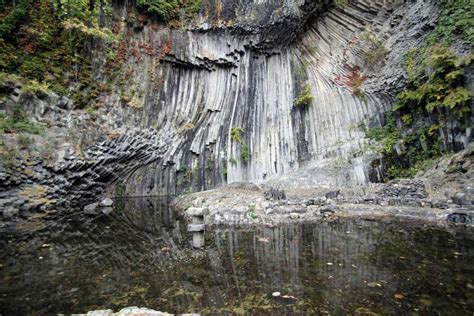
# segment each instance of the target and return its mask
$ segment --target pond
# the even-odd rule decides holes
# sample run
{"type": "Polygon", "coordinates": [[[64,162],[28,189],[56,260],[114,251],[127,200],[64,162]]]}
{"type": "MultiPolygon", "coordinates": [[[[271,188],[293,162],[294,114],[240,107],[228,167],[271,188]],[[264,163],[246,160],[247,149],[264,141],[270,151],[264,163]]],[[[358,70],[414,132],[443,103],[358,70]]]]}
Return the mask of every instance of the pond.
{"type": "Polygon", "coordinates": [[[260,226],[235,228],[217,227],[206,231],[206,250],[194,250],[190,245],[190,236],[186,231],[186,222],[168,205],[166,198],[120,200],[111,214],[92,217],[80,215],[65,215],[47,225],[33,236],[11,234],[0,236],[0,315],[76,313],[109,308],[116,311],[127,306],[139,306],[172,313],[235,314],[355,314],[364,315],[387,314],[474,314],[474,235],[471,228],[455,226],[438,227],[421,223],[387,220],[339,219],[314,223],[291,223],[275,227],[260,226]]]}

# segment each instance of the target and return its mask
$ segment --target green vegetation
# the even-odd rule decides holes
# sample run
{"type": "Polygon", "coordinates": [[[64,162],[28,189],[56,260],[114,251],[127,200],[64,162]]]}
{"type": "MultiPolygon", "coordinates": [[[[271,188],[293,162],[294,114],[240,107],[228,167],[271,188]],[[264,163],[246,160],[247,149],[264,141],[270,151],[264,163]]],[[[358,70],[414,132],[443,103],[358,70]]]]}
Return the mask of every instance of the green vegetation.
{"type": "Polygon", "coordinates": [[[198,13],[201,8],[202,4],[202,0],[137,0],[137,6],[145,10],[150,14],[155,15],[164,21],[170,21],[179,18],[180,15],[184,15],[187,19],[188,18],[198,13]]]}
{"type": "MultiPolygon", "coordinates": [[[[471,108],[469,103],[471,98],[470,92],[464,88],[464,73],[463,68],[470,65],[474,56],[468,56],[462,59],[454,53],[449,47],[443,46],[433,46],[426,50],[426,56],[420,64],[421,70],[407,69],[407,73],[415,72],[419,74],[419,77],[415,77],[411,74],[412,81],[409,82],[407,89],[398,94],[394,110],[401,111],[405,114],[415,111],[423,111],[429,113],[437,113],[437,119],[442,122],[453,115],[458,119],[462,120],[470,116],[471,108]]],[[[411,68],[414,63],[410,54],[407,64],[411,68]]]]}
{"type": "Polygon", "coordinates": [[[440,15],[437,24],[435,28],[428,37],[427,43],[430,45],[439,44],[444,44],[451,45],[457,38],[474,47],[474,27],[473,4],[472,0],[438,0],[437,3],[440,9],[440,15]]]}
{"type": "Polygon", "coordinates": [[[248,146],[244,145],[241,150],[240,157],[241,160],[245,163],[247,163],[249,161],[250,157],[250,151],[248,146]]]}
{"type": "Polygon", "coordinates": [[[367,50],[364,56],[366,66],[371,66],[378,63],[384,59],[388,52],[383,43],[372,33],[367,31],[362,33],[362,39],[366,46],[367,50]]]}
{"type": "Polygon", "coordinates": [[[237,164],[237,160],[235,158],[231,157],[230,159],[229,157],[229,163],[234,166],[238,165],[237,164]]]}
{"type": "Polygon", "coordinates": [[[378,141],[380,145],[379,150],[383,155],[388,167],[387,172],[388,178],[405,177],[412,177],[420,170],[424,169],[436,158],[442,155],[446,150],[442,145],[440,130],[444,129],[451,120],[456,119],[465,127],[470,126],[472,111],[470,104],[471,100],[471,93],[463,87],[464,81],[463,68],[471,64],[473,56],[462,58],[458,56],[447,46],[434,46],[424,50],[425,54],[420,61],[414,61],[414,54],[410,52],[407,56],[406,63],[406,68],[409,80],[408,87],[397,95],[397,100],[390,114],[386,116],[386,123],[381,127],[366,130],[368,137],[378,141]],[[396,117],[400,119],[397,125],[396,117]]]}
{"type": "Polygon", "coordinates": [[[93,43],[104,42],[110,43],[117,41],[117,37],[108,29],[104,28],[106,15],[111,11],[111,3],[104,0],[97,4],[94,0],[89,1],[43,0],[22,0],[16,3],[10,2],[0,4],[0,17],[4,19],[0,25],[0,71],[2,75],[1,81],[10,80],[14,74],[15,80],[23,83],[22,89],[27,92],[36,93],[40,91],[52,90],[60,95],[73,94],[73,99],[83,106],[90,100],[94,84],[91,69],[91,50],[93,43]],[[74,85],[74,92],[69,90],[74,85]],[[10,74],[9,78],[4,74],[10,74]]]}
{"type": "Polygon", "coordinates": [[[4,141],[0,139],[0,164],[7,168],[12,168],[16,166],[17,158],[19,154],[17,150],[14,146],[11,146],[4,141]]]}
{"type": "Polygon", "coordinates": [[[214,161],[213,157],[208,157],[206,167],[206,169],[209,173],[210,172],[215,168],[215,159],[214,161]]]}
{"type": "Polygon", "coordinates": [[[224,161],[223,166],[223,176],[226,180],[227,179],[228,173],[228,169],[227,162],[224,161]]]}
{"type": "MultiPolygon", "coordinates": [[[[20,82],[23,90],[33,93],[53,91],[60,95],[66,95],[74,101],[75,107],[82,109],[99,102],[97,98],[104,92],[108,92],[108,87],[105,83],[96,81],[94,70],[97,66],[92,60],[100,60],[106,57],[106,63],[103,70],[109,81],[124,86],[133,70],[122,71],[122,65],[130,53],[138,59],[140,54],[157,54],[159,59],[173,48],[170,40],[157,49],[146,43],[140,43],[139,48],[128,49],[130,44],[127,40],[129,25],[121,21],[112,20],[112,0],[94,0],[80,1],[58,0],[17,0],[17,1],[0,1],[0,83],[11,82],[20,82]]],[[[134,4],[139,9],[165,21],[172,19],[182,19],[196,13],[201,8],[201,0],[139,0],[134,4]]],[[[138,17],[133,7],[128,7],[127,12],[127,21],[143,22],[145,18],[142,14],[138,17]]]]}
{"type": "Polygon", "coordinates": [[[231,130],[231,140],[238,142],[240,144],[242,144],[242,138],[244,130],[242,128],[234,127],[231,130]]]}
{"type": "Polygon", "coordinates": [[[126,189],[126,185],[123,183],[120,182],[116,184],[115,188],[115,192],[116,196],[121,197],[123,197],[125,195],[126,189]]]}
{"type": "Polygon", "coordinates": [[[24,149],[29,150],[33,142],[31,138],[26,135],[22,134],[19,134],[17,137],[17,142],[20,148],[20,149],[24,149]]]}
{"type": "Polygon", "coordinates": [[[347,0],[335,0],[335,3],[336,7],[342,7],[348,4],[349,1],[347,0]]]}
{"type": "Polygon", "coordinates": [[[257,218],[256,211],[256,206],[253,204],[251,204],[250,206],[249,204],[246,215],[250,218],[253,219],[257,218]]]}
{"type": "Polygon", "coordinates": [[[16,111],[12,116],[8,116],[4,114],[0,113],[0,133],[17,133],[22,132],[34,134],[39,134],[43,132],[45,128],[45,126],[41,124],[36,123],[29,121],[25,113],[21,111],[16,111]]]}
{"type": "Polygon", "coordinates": [[[462,41],[469,45],[474,45],[474,20],[472,16],[472,0],[439,0],[440,16],[437,24],[421,47],[409,50],[405,57],[405,67],[408,83],[405,89],[399,93],[391,112],[386,115],[385,124],[381,127],[365,129],[368,137],[377,141],[379,145],[377,149],[383,156],[387,166],[387,174],[389,178],[406,177],[412,177],[420,170],[424,169],[445,152],[454,149],[445,144],[440,136],[449,132],[452,121],[457,121],[461,129],[472,126],[471,92],[465,88],[464,69],[470,66],[474,58],[472,54],[464,57],[458,56],[449,46],[457,40],[462,41]]]}
{"type": "Polygon", "coordinates": [[[311,93],[311,90],[309,85],[304,85],[299,95],[294,101],[294,106],[297,107],[306,107],[310,105],[314,98],[311,93]]]}
{"type": "Polygon", "coordinates": [[[0,86],[6,86],[19,85],[22,87],[22,91],[27,94],[30,95],[36,94],[39,95],[46,93],[49,89],[49,85],[47,84],[40,83],[36,80],[30,80],[26,81],[21,77],[17,75],[3,72],[0,72],[0,86]]]}

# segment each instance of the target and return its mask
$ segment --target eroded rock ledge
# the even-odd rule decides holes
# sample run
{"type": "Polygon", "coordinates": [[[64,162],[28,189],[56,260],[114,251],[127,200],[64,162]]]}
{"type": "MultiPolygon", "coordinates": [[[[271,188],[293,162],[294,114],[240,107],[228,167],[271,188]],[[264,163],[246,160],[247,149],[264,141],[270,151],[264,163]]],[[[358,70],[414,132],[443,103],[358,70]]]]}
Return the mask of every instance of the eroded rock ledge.
{"type": "Polygon", "coordinates": [[[372,217],[389,216],[430,221],[450,221],[459,223],[472,224],[474,212],[474,185],[473,181],[474,163],[474,146],[472,145],[465,150],[457,154],[439,160],[437,164],[418,178],[395,180],[386,184],[374,184],[370,186],[354,188],[314,187],[293,187],[276,189],[272,186],[247,183],[235,183],[219,189],[182,196],[177,199],[177,205],[185,212],[190,206],[208,208],[209,214],[206,218],[206,223],[212,225],[237,225],[260,224],[275,225],[295,221],[312,221],[337,217],[372,217]]]}
{"type": "Polygon", "coordinates": [[[284,200],[269,200],[264,197],[266,190],[260,187],[248,189],[248,184],[244,186],[235,185],[215,190],[192,194],[178,199],[178,205],[185,213],[188,207],[201,207],[209,210],[209,214],[206,218],[206,223],[210,225],[277,225],[295,221],[300,222],[326,220],[339,217],[358,217],[362,218],[383,217],[393,217],[427,221],[449,221],[467,224],[472,224],[474,197],[474,189],[470,188],[464,192],[458,193],[452,198],[431,198],[427,196],[420,197],[419,191],[423,191],[424,186],[423,182],[402,181],[394,184],[357,192],[348,190],[325,191],[321,189],[294,191],[284,200]],[[390,191],[388,195],[383,194],[390,191]],[[404,195],[405,190],[409,191],[404,195]]]}

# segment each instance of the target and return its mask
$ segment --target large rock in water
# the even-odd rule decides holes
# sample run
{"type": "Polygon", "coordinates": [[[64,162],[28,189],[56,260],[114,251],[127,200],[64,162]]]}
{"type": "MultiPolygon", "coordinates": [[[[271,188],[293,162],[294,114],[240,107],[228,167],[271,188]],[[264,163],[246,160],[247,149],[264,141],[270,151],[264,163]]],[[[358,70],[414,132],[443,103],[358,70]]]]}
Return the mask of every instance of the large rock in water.
{"type": "Polygon", "coordinates": [[[101,310],[91,311],[86,314],[77,314],[75,315],[82,316],[146,316],[169,315],[174,315],[172,314],[166,313],[146,308],[132,307],[126,307],[128,308],[124,308],[115,314],[111,309],[105,310],[101,310]]]}

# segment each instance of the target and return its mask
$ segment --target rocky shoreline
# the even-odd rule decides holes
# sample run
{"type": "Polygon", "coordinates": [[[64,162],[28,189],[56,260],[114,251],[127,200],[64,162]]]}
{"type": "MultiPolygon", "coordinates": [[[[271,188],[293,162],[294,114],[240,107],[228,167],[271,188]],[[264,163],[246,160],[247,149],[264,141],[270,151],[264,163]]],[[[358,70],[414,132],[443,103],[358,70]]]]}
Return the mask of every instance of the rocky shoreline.
{"type": "Polygon", "coordinates": [[[446,221],[471,225],[474,212],[474,187],[468,187],[450,197],[430,196],[426,190],[425,181],[404,179],[370,187],[356,188],[343,188],[336,190],[327,190],[323,188],[292,190],[287,192],[270,187],[263,186],[247,183],[235,183],[223,188],[179,197],[176,202],[179,209],[185,211],[191,208],[203,208],[208,210],[209,214],[204,221],[209,225],[276,225],[291,222],[300,222],[324,220],[339,217],[356,217],[365,218],[388,217],[439,222],[446,221]]]}

